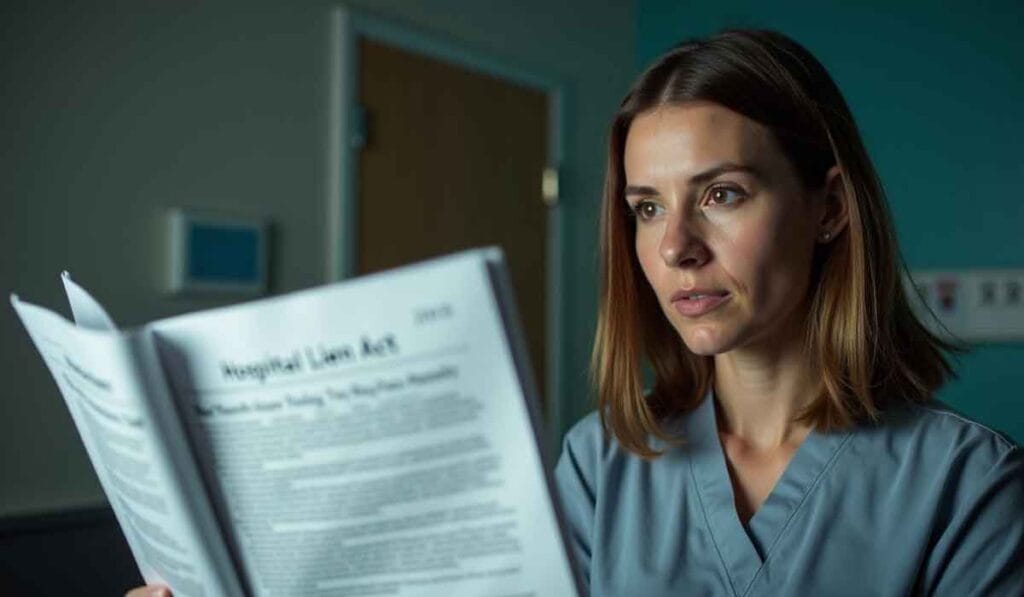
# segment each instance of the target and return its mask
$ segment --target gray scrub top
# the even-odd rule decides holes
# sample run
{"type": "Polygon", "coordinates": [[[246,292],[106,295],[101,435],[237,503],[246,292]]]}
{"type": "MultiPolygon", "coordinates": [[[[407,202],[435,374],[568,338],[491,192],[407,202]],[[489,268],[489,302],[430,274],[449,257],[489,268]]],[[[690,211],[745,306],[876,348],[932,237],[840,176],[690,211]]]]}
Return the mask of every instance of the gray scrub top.
{"type": "MultiPolygon", "coordinates": [[[[623,449],[614,439],[605,440],[595,411],[576,424],[566,435],[555,475],[572,551],[584,584],[592,596],[737,596],[1024,595],[1024,450],[1006,437],[957,413],[939,401],[890,408],[880,424],[865,424],[837,433],[811,432],[800,446],[773,489],[745,527],[739,520],[717,426],[711,391],[698,408],[671,421],[665,428],[682,433],[690,442],[649,463],[623,449]]],[[[651,447],[664,448],[665,444],[652,439],[651,447]]]]}

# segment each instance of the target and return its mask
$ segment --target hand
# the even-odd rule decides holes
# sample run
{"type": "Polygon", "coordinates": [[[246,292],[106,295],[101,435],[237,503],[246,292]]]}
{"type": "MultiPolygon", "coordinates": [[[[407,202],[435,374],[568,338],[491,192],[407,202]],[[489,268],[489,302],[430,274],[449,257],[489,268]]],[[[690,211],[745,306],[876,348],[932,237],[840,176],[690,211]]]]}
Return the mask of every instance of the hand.
{"type": "Polygon", "coordinates": [[[126,593],[125,597],[173,597],[170,591],[167,587],[160,585],[146,585],[148,586],[139,587],[132,589],[126,593]]]}

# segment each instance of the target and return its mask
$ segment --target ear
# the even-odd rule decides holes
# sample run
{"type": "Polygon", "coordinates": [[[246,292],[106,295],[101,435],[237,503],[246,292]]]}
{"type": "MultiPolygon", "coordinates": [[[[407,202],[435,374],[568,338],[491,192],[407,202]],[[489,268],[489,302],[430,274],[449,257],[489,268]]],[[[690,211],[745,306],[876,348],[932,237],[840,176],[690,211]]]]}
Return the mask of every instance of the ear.
{"type": "Polygon", "coordinates": [[[837,165],[832,167],[827,171],[823,188],[823,198],[824,208],[818,227],[817,240],[825,244],[838,237],[848,224],[850,202],[841,169],[837,165]]]}

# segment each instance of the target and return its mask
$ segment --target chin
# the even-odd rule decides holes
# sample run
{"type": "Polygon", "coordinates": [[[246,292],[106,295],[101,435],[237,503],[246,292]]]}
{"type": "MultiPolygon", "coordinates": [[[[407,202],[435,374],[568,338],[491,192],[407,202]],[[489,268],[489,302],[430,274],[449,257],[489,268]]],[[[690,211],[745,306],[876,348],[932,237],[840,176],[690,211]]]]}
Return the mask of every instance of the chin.
{"type": "Polygon", "coordinates": [[[727,352],[736,346],[738,338],[733,334],[720,329],[716,326],[698,325],[681,329],[676,325],[676,329],[688,350],[697,355],[704,356],[711,356],[727,352]]]}

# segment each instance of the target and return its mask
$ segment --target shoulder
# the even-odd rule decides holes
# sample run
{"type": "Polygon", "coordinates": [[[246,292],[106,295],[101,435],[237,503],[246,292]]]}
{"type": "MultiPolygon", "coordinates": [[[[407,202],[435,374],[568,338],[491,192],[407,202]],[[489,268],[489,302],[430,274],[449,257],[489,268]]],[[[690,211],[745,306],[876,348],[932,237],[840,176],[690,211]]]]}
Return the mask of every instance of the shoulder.
{"type": "Polygon", "coordinates": [[[599,414],[596,410],[586,415],[569,428],[564,437],[563,449],[571,449],[577,452],[598,449],[605,443],[605,434],[599,414]]]}
{"type": "Polygon", "coordinates": [[[952,454],[957,453],[969,453],[980,460],[995,461],[1011,453],[1020,452],[1020,445],[1007,435],[966,415],[946,403],[936,399],[931,399],[924,403],[906,404],[895,416],[896,433],[905,441],[932,452],[952,454]]]}
{"type": "Polygon", "coordinates": [[[584,478],[592,483],[605,453],[610,445],[598,412],[592,411],[574,424],[564,436],[562,444],[562,449],[555,472],[561,476],[571,473],[584,478]]]}
{"type": "Polygon", "coordinates": [[[867,428],[866,434],[874,448],[870,453],[905,471],[915,471],[913,477],[919,479],[924,477],[944,483],[934,486],[961,495],[1005,482],[1024,486],[1024,452],[1019,444],[1007,435],[968,416],[940,400],[932,399],[924,403],[905,404],[888,411],[879,425],[867,428]]]}
{"type": "Polygon", "coordinates": [[[917,470],[915,477],[926,490],[925,499],[917,499],[918,505],[931,504],[931,527],[928,553],[922,565],[922,589],[929,594],[1020,594],[1024,584],[1024,567],[1020,564],[1024,555],[1024,449],[1006,434],[969,417],[941,401],[932,400],[905,409],[896,446],[904,451],[901,469],[917,470]]]}
{"type": "Polygon", "coordinates": [[[574,424],[570,428],[566,435],[568,437],[579,438],[589,436],[602,431],[602,426],[600,417],[598,411],[594,410],[584,416],[574,424]]]}
{"type": "Polygon", "coordinates": [[[623,448],[611,432],[606,430],[598,411],[592,411],[574,424],[565,435],[562,444],[562,450],[556,469],[556,475],[578,477],[595,492],[602,486],[605,477],[617,471],[628,470],[644,461],[623,448]]]}
{"type": "Polygon", "coordinates": [[[1006,434],[969,417],[943,402],[934,399],[926,403],[916,406],[921,428],[927,433],[934,435],[935,448],[940,454],[944,454],[953,471],[960,471],[965,481],[978,482],[981,488],[999,478],[1011,481],[1020,489],[1024,484],[1024,452],[1019,444],[1006,434]]]}
{"type": "MultiPolygon", "coordinates": [[[[631,462],[635,460],[637,464],[641,464],[645,461],[627,450],[621,445],[611,432],[605,429],[598,411],[590,412],[574,424],[564,436],[562,447],[562,455],[596,465],[600,462],[606,465],[612,462],[623,460],[631,462]]],[[[649,434],[647,440],[649,445],[656,450],[667,448],[666,444],[649,434]]]]}
{"type": "MultiPolygon", "coordinates": [[[[569,474],[580,477],[596,490],[600,490],[607,480],[614,479],[621,483],[624,479],[638,475],[655,474],[678,464],[679,454],[669,457],[673,446],[649,433],[647,438],[648,446],[663,454],[652,460],[645,459],[625,448],[610,431],[605,429],[598,411],[592,411],[575,423],[564,436],[556,473],[562,476],[569,474]]],[[[676,433],[683,417],[666,420],[664,430],[671,434],[676,433]]]]}

